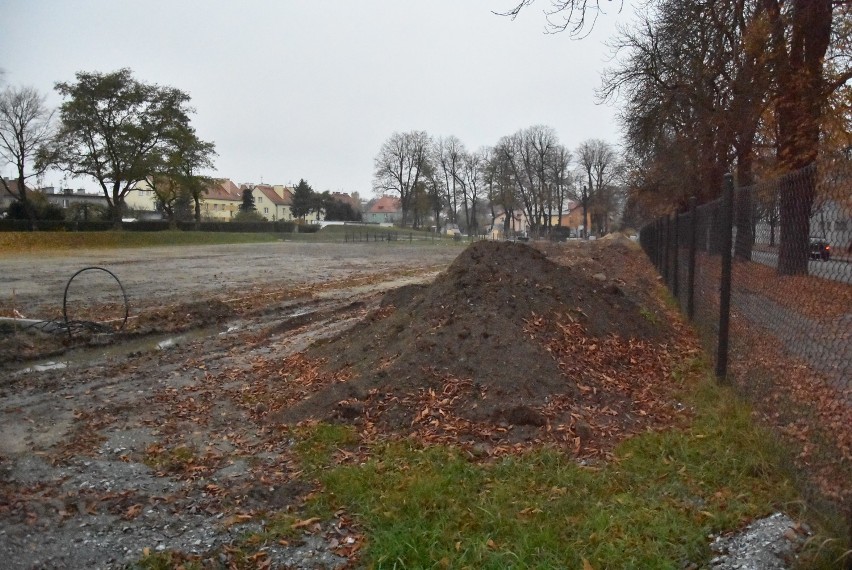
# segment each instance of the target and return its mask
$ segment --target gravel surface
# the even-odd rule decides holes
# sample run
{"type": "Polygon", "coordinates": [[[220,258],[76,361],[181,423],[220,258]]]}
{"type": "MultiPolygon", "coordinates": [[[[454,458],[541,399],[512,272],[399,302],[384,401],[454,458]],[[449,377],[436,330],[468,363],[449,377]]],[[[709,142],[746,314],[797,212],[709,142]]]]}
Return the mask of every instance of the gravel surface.
{"type": "MultiPolygon", "coordinates": [[[[270,244],[77,252],[73,254],[0,257],[0,306],[13,306],[28,317],[43,318],[56,314],[68,276],[84,266],[105,266],[119,276],[130,298],[133,314],[155,331],[114,344],[89,343],[46,357],[62,365],[53,367],[6,359],[0,376],[0,567],[12,569],[71,568],[125,568],[149,554],[176,552],[227,567],[236,555],[228,548],[245,548],[270,568],[343,568],[360,537],[347,514],[303,525],[291,540],[245,545],[246,537],[264,535],[277,513],[296,513],[310,488],[297,480],[291,441],[247,421],[238,376],[261,359],[282,360],[317,340],[351,326],[391,288],[429,281],[459,254],[461,247],[372,244],[270,244]],[[193,455],[187,464],[169,465],[171,453],[182,450],[193,455]],[[183,329],[206,310],[210,313],[200,328],[183,329]],[[224,378],[221,384],[210,386],[210,374],[224,378]]],[[[0,337],[4,354],[29,344],[36,355],[41,337],[16,334],[0,337]]]]}
{"type": "Polygon", "coordinates": [[[711,545],[711,550],[718,555],[711,560],[711,569],[716,570],[786,570],[795,559],[796,553],[809,535],[807,527],[800,525],[783,513],[777,513],[755,521],[739,532],[715,538],[711,545]]]}

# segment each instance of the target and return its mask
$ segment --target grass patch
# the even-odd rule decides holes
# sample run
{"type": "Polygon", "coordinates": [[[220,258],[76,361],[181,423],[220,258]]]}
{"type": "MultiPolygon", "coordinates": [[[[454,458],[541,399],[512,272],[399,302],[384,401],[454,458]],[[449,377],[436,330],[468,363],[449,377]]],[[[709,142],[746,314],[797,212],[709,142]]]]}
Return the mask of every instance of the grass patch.
{"type": "Polygon", "coordinates": [[[643,306],[642,306],[639,311],[641,317],[642,317],[652,325],[659,325],[659,319],[657,315],[651,310],[643,306]]]}
{"type": "Polygon", "coordinates": [[[142,558],[133,565],[133,568],[137,570],[172,570],[176,568],[181,568],[185,570],[200,570],[204,567],[199,561],[187,560],[187,557],[179,553],[167,551],[165,552],[157,552],[144,554],[142,558]]]}
{"type": "Polygon", "coordinates": [[[267,242],[278,241],[283,234],[261,233],[195,232],[172,231],[150,232],[122,231],[106,231],[102,232],[0,232],[0,251],[4,254],[27,252],[39,252],[60,251],[83,248],[106,249],[134,248],[166,246],[211,245],[267,242]]]}
{"type": "Polygon", "coordinates": [[[377,240],[374,236],[392,236],[391,244],[438,244],[460,246],[469,242],[457,242],[442,236],[434,239],[431,233],[398,228],[365,229],[340,226],[329,226],[317,232],[305,233],[252,233],[187,231],[164,231],[150,232],[128,231],[74,232],[0,232],[0,255],[62,251],[85,248],[100,249],[112,249],[175,246],[212,245],[273,242],[278,241],[318,242],[343,242],[354,233],[364,241],[369,233],[371,243],[377,240]]]}
{"type": "MultiPolygon", "coordinates": [[[[483,465],[472,463],[456,449],[444,447],[422,448],[406,442],[389,443],[373,451],[372,459],[361,465],[330,466],[330,450],[350,439],[338,426],[317,426],[304,434],[300,452],[307,455],[325,491],[316,495],[311,508],[327,514],[342,506],[355,515],[368,533],[363,562],[373,568],[558,568],[583,568],[586,561],[593,568],[681,568],[690,563],[707,565],[711,556],[708,535],[738,528],[750,520],[781,509],[798,517],[796,491],[779,466],[786,454],[766,432],[752,424],[749,408],[739,402],[731,391],[715,386],[702,365],[690,364],[680,373],[692,376],[697,367],[703,379],[683,401],[695,409],[695,420],[687,429],[645,434],[626,441],[616,451],[616,460],[595,468],[580,466],[557,449],[545,449],[483,465]]],[[[824,550],[808,554],[802,568],[830,568],[840,552],[824,550]]]]}
{"type": "Polygon", "coordinates": [[[298,428],[295,434],[298,440],[295,449],[305,469],[310,473],[315,473],[331,463],[335,451],[357,443],[358,437],[352,426],[342,425],[318,424],[311,426],[298,428]]]}
{"type": "Polygon", "coordinates": [[[143,460],[144,464],[158,472],[171,473],[179,473],[184,471],[196,461],[196,455],[194,451],[188,447],[184,446],[180,446],[170,449],[165,449],[157,445],[150,445],[146,450],[143,460]]]}

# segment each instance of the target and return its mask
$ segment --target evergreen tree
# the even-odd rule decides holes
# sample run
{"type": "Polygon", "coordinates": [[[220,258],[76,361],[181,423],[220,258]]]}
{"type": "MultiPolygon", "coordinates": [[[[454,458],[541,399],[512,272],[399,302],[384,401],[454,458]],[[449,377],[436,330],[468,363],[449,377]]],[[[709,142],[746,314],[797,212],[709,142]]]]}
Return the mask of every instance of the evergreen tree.
{"type": "Polygon", "coordinates": [[[315,193],[311,187],[304,179],[300,179],[299,183],[294,190],[292,202],[290,209],[293,217],[302,220],[312,211],[314,211],[316,204],[315,193]]]}
{"type": "Polygon", "coordinates": [[[239,208],[240,212],[251,212],[256,211],[255,200],[253,196],[252,188],[243,188],[242,195],[242,202],[239,208]]]}

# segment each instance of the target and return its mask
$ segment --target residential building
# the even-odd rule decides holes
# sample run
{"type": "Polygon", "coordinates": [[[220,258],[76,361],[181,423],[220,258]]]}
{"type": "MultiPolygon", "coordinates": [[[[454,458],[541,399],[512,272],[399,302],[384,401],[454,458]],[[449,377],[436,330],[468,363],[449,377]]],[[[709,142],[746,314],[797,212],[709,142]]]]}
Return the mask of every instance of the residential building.
{"type": "Polygon", "coordinates": [[[509,213],[497,206],[496,211],[496,215],[492,224],[488,231],[488,235],[490,239],[504,239],[521,235],[528,235],[529,229],[529,225],[523,209],[519,208],[509,213]]]}
{"type": "Polygon", "coordinates": [[[331,195],[332,198],[340,202],[350,205],[355,212],[359,212],[362,211],[362,205],[360,201],[347,193],[336,192],[332,192],[331,195]]]}
{"type": "MultiPolygon", "coordinates": [[[[33,189],[26,187],[28,193],[43,195],[46,201],[63,209],[66,209],[76,204],[84,204],[100,206],[105,208],[108,204],[105,197],[102,193],[87,193],[85,189],[73,189],[69,188],[57,190],[53,187],[47,187],[39,189],[33,189]]],[[[5,191],[5,188],[0,188],[0,211],[5,211],[16,198],[5,191]]],[[[17,192],[17,180],[6,180],[9,186],[13,191],[17,192]]]]}
{"type": "Polygon", "coordinates": [[[241,189],[229,179],[214,179],[206,188],[204,194],[204,199],[201,204],[201,213],[202,219],[209,221],[229,221],[238,212],[242,201],[241,189]]]}
{"type": "MultiPolygon", "coordinates": [[[[277,191],[275,186],[264,184],[253,185],[252,194],[254,198],[256,211],[269,221],[284,221],[292,219],[292,215],[290,211],[290,206],[292,202],[292,193],[285,186],[279,186],[277,191]]],[[[241,185],[241,190],[247,187],[247,185],[241,185]]]]}
{"type": "Polygon", "coordinates": [[[582,230],[591,226],[591,212],[587,212],[587,217],[586,224],[583,223],[583,210],[582,205],[576,202],[571,201],[567,203],[566,208],[563,212],[561,218],[557,215],[551,218],[551,226],[555,228],[560,225],[564,228],[569,229],[572,237],[579,237],[582,230]]]}
{"type": "MultiPolygon", "coordinates": [[[[9,208],[10,204],[18,198],[7,192],[4,186],[0,186],[0,212],[4,212],[9,208]]],[[[10,190],[16,194],[18,193],[18,181],[15,179],[7,179],[3,178],[10,190]]],[[[25,185],[26,191],[32,191],[29,187],[25,185]]]]}
{"type": "Polygon", "coordinates": [[[382,196],[371,205],[364,214],[364,222],[371,223],[395,224],[401,222],[402,216],[401,203],[399,199],[391,196],[382,196]]]}
{"type": "Polygon", "coordinates": [[[838,252],[852,252],[852,198],[838,199],[819,200],[813,209],[810,224],[810,235],[824,239],[838,252]]]}
{"type": "Polygon", "coordinates": [[[147,179],[139,182],[125,195],[124,202],[127,209],[132,212],[135,217],[142,219],[162,219],[162,215],[157,206],[157,198],[155,193],[147,179]]]}
{"type": "Polygon", "coordinates": [[[102,193],[86,193],[85,189],[72,189],[68,188],[55,191],[53,187],[47,187],[36,191],[43,194],[49,203],[56,205],[64,209],[68,208],[75,204],[83,204],[105,208],[109,205],[106,198],[102,193]]]}
{"type": "MultiPolygon", "coordinates": [[[[825,240],[836,253],[852,252],[852,201],[840,199],[825,199],[816,201],[812,208],[812,213],[809,223],[810,236],[825,240]]],[[[780,223],[780,213],[776,210],[773,222],[767,221],[766,217],[760,218],[755,224],[755,243],[759,245],[778,246],[783,228],[780,223]]]]}

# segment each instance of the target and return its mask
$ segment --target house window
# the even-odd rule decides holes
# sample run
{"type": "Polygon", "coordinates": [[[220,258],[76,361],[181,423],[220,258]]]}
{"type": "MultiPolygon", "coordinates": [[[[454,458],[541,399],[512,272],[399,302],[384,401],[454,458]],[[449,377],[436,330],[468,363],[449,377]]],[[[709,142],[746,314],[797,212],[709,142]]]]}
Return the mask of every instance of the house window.
{"type": "Polygon", "coordinates": [[[258,203],[262,202],[262,197],[258,196],[260,197],[257,197],[257,201],[258,203]]]}
{"type": "Polygon", "coordinates": [[[264,213],[267,214],[269,213],[269,211],[267,207],[264,208],[264,213]]]}

